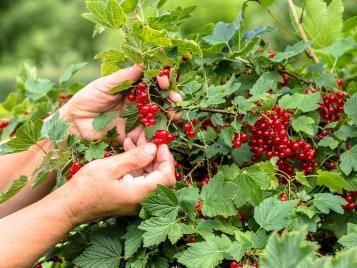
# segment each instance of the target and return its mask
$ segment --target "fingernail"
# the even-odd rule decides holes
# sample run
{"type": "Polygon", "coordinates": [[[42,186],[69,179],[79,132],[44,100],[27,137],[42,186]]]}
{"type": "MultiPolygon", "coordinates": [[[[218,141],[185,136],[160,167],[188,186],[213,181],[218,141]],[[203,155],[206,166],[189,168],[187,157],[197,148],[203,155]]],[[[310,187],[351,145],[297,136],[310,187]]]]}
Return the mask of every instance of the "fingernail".
{"type": "Polygon", "coordinates": [[[171,91],[170,95],[170,99],[175,102],[180,102],[182,101],[182,97],[179,93],[172,91],[171,91]]]}
{"type": "Polygon", "coordinates": [[[143,150],[144,148],[144,150],[147,154],[152,155],[156,153],[157,148],[154,144],[150,143],[146,143],[148,144],[145,144],[143,150]]]}

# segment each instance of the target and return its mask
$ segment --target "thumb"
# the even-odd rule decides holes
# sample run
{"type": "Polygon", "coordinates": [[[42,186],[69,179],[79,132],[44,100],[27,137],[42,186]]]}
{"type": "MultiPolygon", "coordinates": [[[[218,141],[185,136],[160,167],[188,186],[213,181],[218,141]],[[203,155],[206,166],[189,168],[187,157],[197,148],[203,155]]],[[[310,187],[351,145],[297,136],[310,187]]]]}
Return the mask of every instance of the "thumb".
{"type": "Polygon", "coordinates": [[[126,152],[119,155],[110,157],[111,158],[102,159],[102,165],[105,166],[106,171],[113,177],[119,178],[128,173],[139,169],[143,168],[152,162],[156,156],[157,148],[153,143],[147,143],[143,145],[132,149],[126,152]]]}
{"type": "Polygon", "coordinates": [[[137,81],[142,76],[143,70],[142,72],[143,66],[142,64],[136,64],[131,67],[119,70],[107,76],[102,77],[92,82],[91,85],[92,86],[103,91],[108,92],[112,89],[119,85],[128,80],[135,81],[137,81]]]}

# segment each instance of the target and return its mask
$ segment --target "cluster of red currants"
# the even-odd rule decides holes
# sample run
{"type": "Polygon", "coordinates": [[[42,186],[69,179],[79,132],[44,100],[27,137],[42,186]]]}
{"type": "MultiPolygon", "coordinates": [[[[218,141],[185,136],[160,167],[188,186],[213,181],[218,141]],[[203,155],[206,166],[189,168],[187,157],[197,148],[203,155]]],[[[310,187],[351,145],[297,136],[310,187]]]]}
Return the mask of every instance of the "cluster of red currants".
{"type": "Polygon", "coordinates": [[[330,94],[323,96],[323,102],[320,106],[318,110],[321,116],[326,122],[326,124],[343,119],[344,107],[344,100],[345,96],[343,92],[334,92],[330,94]]]}
{"type": "Polygon", "coordinates": [[[327,136],[331,134],[331,130],[329,129],[324,129],[326,130],[322,130],[321,132],[316,135],[316,139],[319,140],[321,140],[327,136]]]}
{"type": "Polygon", "coordinates": [[[199,183],[200,186],[202,187],[208,183],[209,181],[209,177],[207,176],[203,178],[199,183]]]}
{"type": "Polygon", "coordinates": [[[184,127],[183,127],[187,137],[192,138],[196,136],[196,131],[194,130],[193,123],[191,124],[190,122],[186,122],[184,125],[184,127]]]}
{"type": "Polygon", "coordinates": [[[160,70],[159,76],[168,76],[166,77],[170,78],[171,67],[169,66],[164,67],[161,71],[160,70]]]}
{"type": "Polygon", "coordinates": [[[353,210],[357,207],[356,206],[355,198],[357,198],[357,191],[352,191],[354,192],[346,192],[343,196],[343,198],[346,200],[347,204],[343,207],[347,210],[353,210]]]}
{"type": "Polygon", "coordinates": [[[74,162],[70,170],[69,169],[69,174],[67,178],[67,180],[70,180],[83,166],[83,164],[82,163],[77,161],[78,162],[74,162]]]}
{"type": "Polygon", "coordinates": [[[282,172],[290,176],[294,176],[294,168],[288,159],[300,160],[302,169],[305,174],[311,173],[315,164],[313,160],[317,152],[312,146],[312,145],[303,140],[294,141],[289,138],[287,131],[289,127],[290,113],[276,105],[272,111],[268,111],[261,115],[254,125],[250,125],[246,124],[251,133],[251,138],[248,144],[250,145],[253,153],[252,160],[254,162],[258,162],[264,151],[267,158],[277,157],[280,158],[277,164],[282,172]]]}
{"type": "Polygon", "coordinates": [[[4,129],[5,128],[9,125],[10,121],[9,119],[2,119],[0,122],[0,130],[4,129]]]}
{"type": "Polygon", "coordinates": [[[248,135],[246,133],[240,132],[242,133],[234,133],[233,141],[232,142],[232,146],[235,148],[240,148],[242,144],[248,141],[248,135]]]}
{"type": "Polygon", "coordinates": [[[157,130],[155,133],[154,139],[153,141],[155,145],[159,146],[163,144],[167,144],[170,143],[175,140],[175,135],[166,130],[157,130]]]}
{"type": "Polygon", "coordinates": [[[289,75],[283,72],[279,72],[279,75],[282,77],[283,81],[284,82],[280,82],[279,85],[281,87],[287,86],[289,81],[289,77],[290,79],[289,75]]]}
{"type": "Polygon", "coordinates": [[[128,99],[131,101],[136,101],[138,110],[139,110],[140,115],[139,116],[141,122],[147,127],[151,126],[156,124],[155,116],[159,110],[159,109],[158,105],[149,103],[149,94],[147,90],[148,86],[145,82],[141,82],[136,86],[135,90],[128,95],[128,99]]]}

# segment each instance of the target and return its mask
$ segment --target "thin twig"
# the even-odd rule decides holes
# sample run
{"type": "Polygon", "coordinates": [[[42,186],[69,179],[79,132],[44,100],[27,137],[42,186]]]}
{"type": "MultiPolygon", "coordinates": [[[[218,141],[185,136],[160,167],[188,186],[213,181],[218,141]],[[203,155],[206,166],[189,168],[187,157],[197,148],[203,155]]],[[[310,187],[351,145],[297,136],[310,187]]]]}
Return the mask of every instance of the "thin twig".
{"type": "MultiPolygon", "coordinates": [[[[308,39],[304,29],[302,20],[300,20],[297,14],[293,0],[288,0],[289,7],[291,11],[291,13],[293,17],[299,31],[302,39],[306,42],[308,42],[308,39]]],[[[308,56],[312,59],[314,63],[319,63],[319,60],[314,52],[311,48],[307,48],[306,51],[308,56]]]]}
{"type": "Polygon", "coordinates": [[[236,113],[234,112],[230,112],[226,110],[218,109],[202,108],[196,108],[192,109],[188,108],[180,108],[183,110],[197,110],[203,112],[215,113],[224,114],[236,115],[236,113]]]}
{"type": "Polygon", "coordinates": [[[205,160],[202,160],[196,163],[196,164],[189,172],[184,178],[184,180],[185,180],[190,177],[192,178],[192,176],[193,172],[194,172],[200,167],[204,164],[205,160]]]}
{"type": "Polygon", "coordinates": [[[298,80],[307,85],[312,85],[315,83],[312,81],[306,80],[306,79],[298,75],[285,70],[279,70],[280,72],[288,75],[298,80]]]}

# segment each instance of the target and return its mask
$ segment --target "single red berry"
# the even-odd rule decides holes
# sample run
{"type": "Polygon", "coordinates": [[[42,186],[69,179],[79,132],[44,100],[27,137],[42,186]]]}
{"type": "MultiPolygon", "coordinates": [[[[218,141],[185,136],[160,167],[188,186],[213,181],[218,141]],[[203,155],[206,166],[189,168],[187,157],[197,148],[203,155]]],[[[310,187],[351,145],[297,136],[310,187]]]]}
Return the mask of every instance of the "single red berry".
{"type": "Polygon", "coordinates": [[[140,91],[145,91],[147,88],[147,84],[145,82],[141,82],[137,85],[137,89],[140,91]]]}
{"type": "Polygon", "coordinates": [[[9,125],[10,121],[9,119],[2,119],[0,122],[0,129],[4,129],[5,128],[9,125]]]}
{"type": "Polygon", "coordinates": [[[136,100],[136,96],[134,94],[130,93],[129,95],[128,93],[128,100],[131,101],[135,101],[136,100]]]}
{"type": "Polygon", "coordinates": [[[150,105],[149,110],[151,113],[156,114],[159,110],[159,106],[155,104],[151,104],[153,105],[150,105]]]}
{"type": "Polygon", "coordinates": [[[175,175],[175,177],[177,181],[181,180],[181,174],[178,172],[176,172],[175,175]]]}
{"type": "Polygon", "coordinates": [[[175,140],[175,138],[174,134],[170,133],[167,133],[166,138],[167,142],[169,143],[175,140]]]}
{"type": "Polygon", "coordinates": [[[184,124],[184,128],[185,132],[187,132],[191,130],[192,130],[192,125],[191,124],[187,122],[187,123],[184,124]]]}
{"type": "Polygon", "coordinates": [[[339,88],[341,88],[343,85],[343,80],[341,79],[337,79],[336,81],[339,88]]]}
{"type": "Polygon", "coordinates": [[[160,71],[159,76],[168,76],[169,78],[170,74],[170,70],[168,69],[162,69],[164,70],[160,71]]]}
{"type": "Polygon", "coordinates": [[[195,206],[197,211],[198,210],[201,208],[201,204],[199,199],[198,202],[197,200],[195,206]]]}
{"type": "Polygon", "coordinates": [[[59,94],[59,98],[62,100],[66,100],[68,97],[68,93],[66,92],[62,92],[59,94]]]}
{"type": "Polygon", "coordinates": [[[261,47],[259,47],[258,50],[259,53],[264,53],[264,49],[261,47]]]}
{"type": "Polygon", "coordinates": [[[192,138],[196,136],[196,132],[193,130],[189,130],[191,131],[186,132],[187,137],[192,138]]]}
{"type": "Polygon", "coordinates": [[[237,268],[238,267],[238,263],[234,261],[231,261],[230,264],[229,268],[237,268]]]}
{"type": "Polygon", "coordinates": [[[352,195],[346,195],[342,197],[349,203],[353,203],[353,199],[352,195]]]}
{"type": "Polygon", "coordinates": [[[76,170],[78,170],[84,165],[82,163],[77,161],[78,162],[74,162],[73,164],[73,168],[76,170]]]}
{"type": "Polygon", "coordinates": [[[112,153],[109,152],[105,152],[104,154],[104,158],[107,158],[112,156],[112,153]]]}
{"type": "Polygon", "coordinates": [[[345,207],[345,209],[350,210],[351,210],[355,209],[356,205],[355,203],[349,203],[343,207],[345,207]]]}
{"type": "Polygon", "coordinates": [[[289,199],[287,194],[286,193],[282,193],[279,195],[279,199],[282,201],[288,201],[289,199]]]}
{"type": "Polygon", "coordinates": [[[241,146],[241,142],[238,140],[234,140],[233,144],[234,148],[240,148],[241,146]]]}
{"type": "Polygon", "coordinates": [[[276,54],[276,51],[275,51],[271,49],[267,52],[270,54],[270,58],[274,58],[276,54]]]}
{"type": "Polygon", "coordinates": [[[35,268],[42,268],[42,264],[41,263],[37,263],[39,264],[36,264],[35,268]]]}
{"type": "Polygon", "coordinates": [[[245,133],[241,133],[240,136],[240,141],[243,143],[248,141],[248,135],[245,133]]]}

